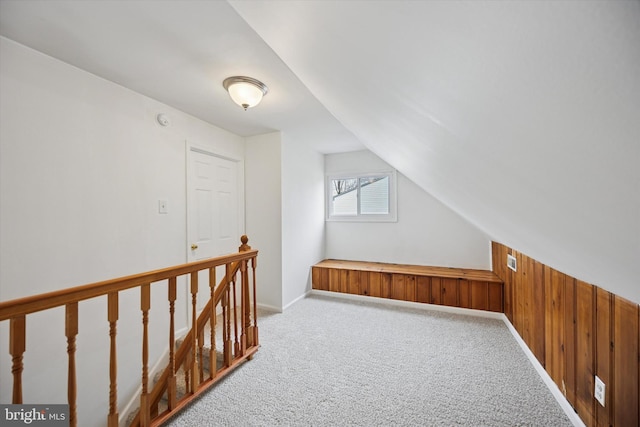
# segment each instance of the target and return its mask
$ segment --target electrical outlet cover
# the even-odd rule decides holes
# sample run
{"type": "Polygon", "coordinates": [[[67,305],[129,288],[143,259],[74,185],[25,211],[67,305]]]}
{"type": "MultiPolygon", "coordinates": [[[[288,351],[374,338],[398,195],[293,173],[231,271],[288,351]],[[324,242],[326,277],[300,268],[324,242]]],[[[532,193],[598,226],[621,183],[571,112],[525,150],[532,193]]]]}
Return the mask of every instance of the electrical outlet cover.
{"type": "Polygon", "coordinates": [[[594,396],[597,401],[604,407],[605,405],[605,385],[603,381],[597,376],[595,376],[595,385],[594,396]]]}

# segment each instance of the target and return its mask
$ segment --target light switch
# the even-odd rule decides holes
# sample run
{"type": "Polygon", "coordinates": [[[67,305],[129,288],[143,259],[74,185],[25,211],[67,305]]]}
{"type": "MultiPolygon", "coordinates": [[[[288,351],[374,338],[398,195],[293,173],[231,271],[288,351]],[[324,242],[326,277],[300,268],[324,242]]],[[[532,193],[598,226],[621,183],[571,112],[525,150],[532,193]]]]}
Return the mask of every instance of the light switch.
{"type": "Polygon", "coordinates": [[[159,200],[158,203],[158,212],[161,214],[168,214],[168,201],[166,200],[159,200]]]}

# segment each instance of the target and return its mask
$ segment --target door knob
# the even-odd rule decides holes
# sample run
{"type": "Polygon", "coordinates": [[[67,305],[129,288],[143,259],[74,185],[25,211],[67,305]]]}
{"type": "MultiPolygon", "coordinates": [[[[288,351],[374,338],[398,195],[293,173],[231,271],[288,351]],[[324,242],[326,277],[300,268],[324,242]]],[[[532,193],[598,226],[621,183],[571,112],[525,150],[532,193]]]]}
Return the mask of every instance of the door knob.
{"type": "Polygon", "coordinates": [[[198,245],[196,244],[192,244],[191,246],[191,250],[195,250],[198,249],[198,245]]]}

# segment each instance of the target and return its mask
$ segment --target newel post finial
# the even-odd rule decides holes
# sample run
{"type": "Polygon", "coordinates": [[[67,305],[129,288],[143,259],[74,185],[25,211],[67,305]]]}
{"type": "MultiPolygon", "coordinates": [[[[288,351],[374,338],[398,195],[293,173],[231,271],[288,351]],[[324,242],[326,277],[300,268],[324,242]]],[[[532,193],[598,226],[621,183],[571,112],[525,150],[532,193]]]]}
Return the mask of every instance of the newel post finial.
{"type": "Polygon", "coordinates": [[[239,248],[239,252],[241,252],[250,251],[252,247],[247,244],[249,239],[248,239],[247,235],[242,235],[240,240],[241,240],[242,245],[239,248]]]}

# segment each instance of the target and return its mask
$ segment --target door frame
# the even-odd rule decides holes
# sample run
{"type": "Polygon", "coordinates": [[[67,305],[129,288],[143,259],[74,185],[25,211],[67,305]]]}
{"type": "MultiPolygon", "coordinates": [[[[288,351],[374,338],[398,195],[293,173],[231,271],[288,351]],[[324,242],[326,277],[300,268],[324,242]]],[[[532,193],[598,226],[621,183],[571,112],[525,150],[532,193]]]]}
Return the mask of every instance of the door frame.
{"type": "MultiPolygon", "coordinates": [[[[190,201],[190,191],[192,183],[192,153],[198,153],[207,155],[230,161],[237,164],[236,177],[236,182],[238,198],[238,204],[237,208],[240,219],[238,222],[238,248],[241,244],[239,238],[245,231],[246,221],[245,210],[244,160],[236,156],[225,154],[216,149],[187,141],[185,141],[185,171],[186,175],[185,186],[185,262],[189,262],[191,253],[190,242],[190,210],[192,207],[190,201]]],[[[185,286],[186,296],[187,327],[191,326],[191,308],[190,285],[185,286]]],[[[202,290],[203,289],[199,289],[199,294],[202,290]]],[[[189,282],[189,277],[186,281],[189,282]]]]}
{"type": "MultiPolygon", "coordinates": [[[[244,234],[246,222],[245,211],[244,159],[238,158],[234,156],[226,154],[214,149],[186,141],[185,146],[186,155],[185,156],[186,163],[185,168],[186,173],[185,190],[185,229],[186,233],[185,244],[185,250],[186,262],[189,262],[189,257],[191,252],[189,234],[190,230],[189,217],[190,210],[189,191],[191,187],[191,153],[195,152],[215,157],[234,162],[237,164],[237,184],[238,204],[237,208],[240,219],[238,222],[238,237],[244,234]]],[[[238,247],[241,243],[238,239],[238,247]]]]}

